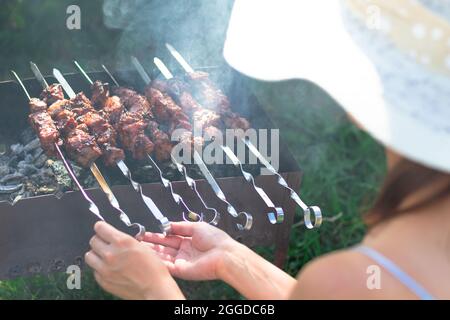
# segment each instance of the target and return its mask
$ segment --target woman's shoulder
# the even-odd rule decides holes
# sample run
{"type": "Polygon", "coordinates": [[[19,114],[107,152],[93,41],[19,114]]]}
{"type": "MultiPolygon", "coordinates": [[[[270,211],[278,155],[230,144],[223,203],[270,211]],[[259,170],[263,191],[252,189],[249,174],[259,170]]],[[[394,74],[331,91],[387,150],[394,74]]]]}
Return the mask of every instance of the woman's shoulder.
{"type": "Polygon", "coordinates": [[[348,249],[330,253],[315,259],[308,263],[301,271],[298,276],[298,283],[294,291],[293,298],[302,299],[368,299],[375,298],[374,293],[368,290],[368,270],[369,264],[366,258],[354,250],[348,249]]]}

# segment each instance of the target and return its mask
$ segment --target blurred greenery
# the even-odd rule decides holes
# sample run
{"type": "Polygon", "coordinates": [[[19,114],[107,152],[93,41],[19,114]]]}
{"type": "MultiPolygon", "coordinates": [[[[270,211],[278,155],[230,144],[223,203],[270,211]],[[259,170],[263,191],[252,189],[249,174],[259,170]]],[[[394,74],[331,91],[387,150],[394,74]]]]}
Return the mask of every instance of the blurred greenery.
{"type": "Polygon", "coordinates": [[[67,0],[1,0],[0,21],[0,79],[6,80],[11,78],[9,72],[12,68],[24,76],[32,76],[28,62],[33,61],[39,65],[42,71],[48,73],[54,66],[64,71],[75,71],[72,60],[82,56],[84,65],[88,67],[100,60],[107,64],[113,60],[115,48],[120,37],[121,31],[106,28],[103,23],[102,6],[103,1],[95,0],[79,0],[75,1],[67,0]],[[82,30],[69,30],[66,26],[67,15],[66,10],[72,3],[81,7],[82,30]]]}
{"type": "MultiPolygon", "coordinates": [[[[302,266],[312,259],[328,252],[350,246],[361,240],[365,230],[361,215],[370,205],[386,170],[383,150],[373,139],[350,123],[338,105],[321,89],[310,83],[296,80],[273,83],[260,82],[248,79],[246,85],[258,98],[280,131],[281,138],[285,141],[304,172],[301,194],[305,202],[321,206],[326,220],[320,230],[308,231],[301,224],[300,212],[296,217],[295,226],[292,231],[286,271],[295,276],[302,266]]],[[[101,11],[102,1],[48,1],[1,0],[2,8],[0,12],[0,73],[4,79],[9,79],[9,69],[15,69],[22,74],[30,75],[28,61],[33,60],[45,70],[55,66],[67,71],[73,70],[71,59],[82,55],[84,65],[95,64],[100,60],[106,63],[113,59],[111,51],[119,40],[121,32],[107,29],[103,25],[101,11]],[[83,32],[70,31],[65,28],[66,6],[75,2],[82,7],[83,17],[88,24],[83,24],[83,32]]],[[[104,292],[96,285],[91,273],[84,272],[82,282],[82,290],[66,290],[66,274],[25,278],[0,282],[0,299],[111,299],[110,295],[104,292]]],[[[192,283],[180,281],[183,290],[190,299],[237,299],[242,298],[233,289],[217,281],[192,283]]],[[[271,260],[273,252],[267,248],[260,248],[256,251],[271,260]]]]}

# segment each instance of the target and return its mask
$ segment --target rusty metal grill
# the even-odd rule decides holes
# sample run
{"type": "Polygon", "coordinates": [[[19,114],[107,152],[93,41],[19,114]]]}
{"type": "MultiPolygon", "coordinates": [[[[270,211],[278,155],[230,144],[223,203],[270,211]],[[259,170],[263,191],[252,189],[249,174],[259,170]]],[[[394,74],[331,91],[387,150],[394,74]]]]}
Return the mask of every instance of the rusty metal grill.
{"type": "MultiPolygon", "coordinates": [[[[95,220],[84,204],[78,191],[63,193],[61,198],[51,194],[22,199],[13,205],[6,201],[0,201],[0,279],[61,271],[71,264],[83,264],[83,256],[88,248],[88,242],[93,233],[92,228],[95,220]]],[[[252,229],[248,231],[237,230],[234,219],[226,213],[225,205],[217,199],[207,182],[201,178],[197,180],[198,190],[211,206],[220,211],[221,217],[218,227],[224,230],[234,238],[249,246],[274,246],[276,264],[282,267],[287,253],[290,231],[294,220],[295,204],[290,197],[289,191],[278,186],[276,176],[260,175],[255,177],[256,183],[265,190],[275,204],[282,207],[285,213],[285,220],[282,224],[272,225],[264,214],[265,204],[238,171],[215,169],[217,180],[230,201],[239,209],[251,213],[255,219],[252,229]]],[[[0,137],[8,144],[12,144],[27,126],[28,103],[17,83],[10,81],[0,82],[0,108],[2,112],[0,119],[0,137]]],[[[226,67],[219,72],[230,75],[231,84],[225,91],[233,105],[247,106],[239,111],[251,121],[254,128],[273,128],[272,123],[255,97],[248,93],[243,76],[226,67]]],[[[141,223],[150,231],[159,231],[156,221],[148,213],[140,197],[130,186],[123,183],[116,183],[112,188],[123,208],[133,221],[141,223]]],[[[180,210],[173,201],[169,201],[167,191],[159,182],[141,181],[145,193],[150,195],[160,209],[172,221],[182,220],[180,210]]],[[[293,189],[298,191],[302,174],[295,161],[284,144],[280,140],[280,166],[279,171],[293,189]]],[[[90,195],[101,211],[106,220],[118,228],[127,232],[104,195],[99,189],[87,189],[90,195]]],[[[201,211],[202,205],[179,175],[174,183],[175,190],[195,209],[201,211]]],[[[142,92],[143,85],[134,71],[122,71],[114,74],[122,84],[133,87],[142,92]]],[[[79,73],[71,73],[64,76],[76,91],[90,92],[89,86],[79,73]]],[[[24,83],[33,96],[38,96],[41,90],[39,83],[34,79],[25,79],[24,83]]],[[[103,72],[88,73],[92,79],[110,81],[108,75],[103,72]]],[[[49,84],[56,81],[51,77],[46,77],[49,84]]],[[[117,173],[109,172],[113,177],[117,173]]]]}

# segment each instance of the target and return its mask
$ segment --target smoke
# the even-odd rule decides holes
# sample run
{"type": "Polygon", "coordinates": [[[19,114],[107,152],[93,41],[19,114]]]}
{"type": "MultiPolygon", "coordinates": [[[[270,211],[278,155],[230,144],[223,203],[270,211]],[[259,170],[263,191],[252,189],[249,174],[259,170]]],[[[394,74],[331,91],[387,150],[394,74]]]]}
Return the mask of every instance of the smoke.
{"type": "Polygon", "coordinates": [[[186,0],[182,1],[176,0],[137,0],[133,1],[125,0],[105,0],[103,5],[104,21],[105,25],[111,28],[122,29],[123,33],[116,51],[117,64],[124,68],[130,67],[130,55],[137,55],[146,68],[153,69],[152,60],[155,55],[163,59],[166,64],[174,67],[173,59],[169,57],[164,45],[167,41],[175,46],[195,68],[199,68],[218,65],[223,63],[222,50],[233,2],[229,0],[186,0]]]}

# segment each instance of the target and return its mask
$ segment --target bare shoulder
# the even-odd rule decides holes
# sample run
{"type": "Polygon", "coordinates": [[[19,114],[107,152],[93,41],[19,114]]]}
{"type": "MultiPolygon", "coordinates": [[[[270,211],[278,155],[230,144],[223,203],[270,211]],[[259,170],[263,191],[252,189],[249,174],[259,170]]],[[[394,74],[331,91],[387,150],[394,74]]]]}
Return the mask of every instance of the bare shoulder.
{"type": "Polygon", "coordinates": [[[356,252],[349,250],[344,250],[328,254],[314,260],[307,264],[300,272],[298,276],[298,282],[292,294],[292,299],[371,299],[375,298],[373,290],[368,290],[367,285],[367,277],[368,279],[367,269],[369,264],[367,258],[356,252]]]}

